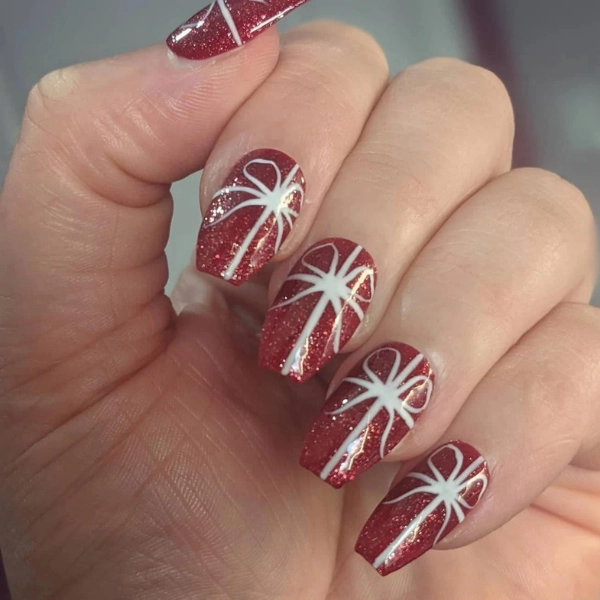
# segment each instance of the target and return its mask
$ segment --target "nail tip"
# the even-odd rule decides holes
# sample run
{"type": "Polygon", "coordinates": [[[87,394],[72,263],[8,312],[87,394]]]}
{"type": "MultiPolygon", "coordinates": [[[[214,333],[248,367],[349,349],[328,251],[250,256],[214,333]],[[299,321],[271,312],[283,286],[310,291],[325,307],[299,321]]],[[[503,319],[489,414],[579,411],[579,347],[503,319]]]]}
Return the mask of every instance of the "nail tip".
{"type": "Polygon", "coordinates": [[[225,3],[220,0],[215,0],[174,30],[167,39],[167,45],[179,57],[190,60],[205,60],[233,50],[244,45],[271,27],[290,12],[309,0],[290,0],[286,3],[275,3],[275,7],[265,8],[266,2],[253,0],[252,9],[242,0],[225,3]]]}
{"type": "Polygon", "coordinates": [[[337,478],[335,473],[325,478],[321,477],[321,469],[317,465],[301,456],[299,463],[301,467],[313,474],[319,481],[326,484],[335,489],[341,489],[349,480],[345,478],[337,478]]]}
{"type": "Polygon", "coordinates": [[[282,374],[280,369],[277,369],[277,373],[278,372],[289,380],[296,384],[300,384],[304,383],[310,379],[311,374],[300,374],[296,372],[290,372],[289,374],[285,375],[282,374]]]}
{"type": "Polygon", "coordinates": [[[402,569],[415,559],[403,560],[401,556],[396,556],[392,565],[385,563],[378,567],[375,567],[373,563],[373,558],[369,554],[368,549],[362,549],[361,544],[360,537],[354,549],[357,554],[362,557],[377,574],[382,577],[386,577],[397,571],[402,569]]]}
{"type": "Polygon", "coordinates": [[[263,344],[259,348],[258,363],[259,367],[274,372],[296,384],[302,384],[309,380],[315,373],[305,373],[307,372],[300,373],[296,371],[291,371],[286,374],[282,373],[282,365],[274,360],[273,360],[271,356],[265,352],[263,344]]]}
{"type": "Polygon", "coordinates": [[[209,59],[228,51],[228,49],[220,47],[212,47],[204,35],[196,30],[182,33],[185,28],[185,23],[171,32],[167,37],[165,42],[167,46],[177,57],[188,60],[195,61],[199,61],[209,59]]]}
{"type": "Polygon", "coordinates": [[[202,262],[196,262],[196,269],[199,273],[211,276],[217,279],[234,287],[238,287],[246,283],[250,278],[239,277],[231,278],[225,278],[222,273],[223,272],[213,269],[202,262]]]}
{"type": "Polygon", "coordinates": [[[265,355],[262,349],[262,344],[259,348],[258,363],[259,367],[277,374],[282,376],[281,370],[281,366],[277,364],[267,355],[265,355]]]}
{"type": "Polygon", "coordinates": [[[282,285],[265,319],[261,347],[267,348],[275,364],[293,366],[287,376],[298,383],[304,382],[319,372],[335,355],[340,353],[352,337],[362,321],[375,292],[375,266],[372,259],[361,245],[343,238],[326,238],[314,244],[303,253],[282,285]],[[352,302],[338,303],[338,291],[320,288],[319,279],[333,278],[344,285],[352,302]],[[347,277],[351,272],[353,279],[349,282],[347,277]]]}
{"type": "Polygon", "coordinates": [[[373,571],[379,575],[379,576],[384,577],[390,574],[390,571],[386,570],[383,565],[377,568],[373,565],[373,561],[367,555],[360,546],[360,542],[358,542],[354,549],[355,553],[365,560],[365,561],[373,571]]]}
{"type": "Polygon", "coordinates": [[[189,60],[198,60],[197,56],[188,51],[188,45],[180,43],[176,38],[176,34],[177,30],[176,30],[170,34],[165,41],[166,44],[170,51],[178,58],[189,60]]]}
{"type": "Polygon", "coordinates": [[[217,277],[233,286],[240,286],[248,281],[273,259],[291,232],[304,201],[305,180],[299,165],[293,158],[279,150],[263,148],[246,153],[234,166],[222,186],[213,196],[210,204],[204,214],[204,219],[198,235],[196,247],[196,263],[198,270],[217,277]]]}

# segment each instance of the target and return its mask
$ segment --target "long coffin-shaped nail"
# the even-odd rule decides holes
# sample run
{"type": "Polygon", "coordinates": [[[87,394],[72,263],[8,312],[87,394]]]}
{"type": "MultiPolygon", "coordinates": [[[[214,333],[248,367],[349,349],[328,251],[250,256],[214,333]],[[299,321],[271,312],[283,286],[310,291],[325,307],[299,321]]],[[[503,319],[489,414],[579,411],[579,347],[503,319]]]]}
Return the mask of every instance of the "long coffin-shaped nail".
{"type": "Polygon", "coordinates": [[[332,394],[317,418],[306,440],[301,458],[301,464],[334,487],[340,487],[374,465],[392,450],[414,426],[416,421],[429,405],[434,385],[434,374],[428,361],[422,353],[410,346],[398,343],[386,343],[375,349],[353,368],[332,394]]]}
{"type": "Polygon", "coordinates": [[[300,383],[309,378],[344,347],[364,318],[366,310],[373,298],[376,282],[376,269],[372,258],[366,250],[352,241],[340,238],[332,238],[321,241],[308,250],[297,263],[284,283],[267,315],[263,329],[259,357],[259,363],[300,383]]]}
{"type": "Polygon", "coordinates": [[[480,500],[489,483],[489,472],[485,461],[477,450],[464,442],[454,441],[440,447],[401,480],[387,495],[371,516],[360,534],[355,549],[382,575],[386,575],[403,567],[432,548],[460,523],[480,500]]]}
{"type": "Polygon", "coordinates": [[[235,286],[245,282],[273,258],[289,234],[303,204],[305,191],[305,180],[298,164],[289,156],[279,151],[264,149],[252,152],[238,162],[222,188],[216,192],[204,218],[199,235],[196,254],[196,263],[198,270],[221,278],[235,286]]]}
{"type": "Polygon", "coordinates": [[[250,41],[290,12],[309,0],[213,0],[211,4],[193,16],[170,34],[167,40],[168,46],[175,54],[184,58],[195,60],[206,59],[229,51],[239,47],[250,41]]]}

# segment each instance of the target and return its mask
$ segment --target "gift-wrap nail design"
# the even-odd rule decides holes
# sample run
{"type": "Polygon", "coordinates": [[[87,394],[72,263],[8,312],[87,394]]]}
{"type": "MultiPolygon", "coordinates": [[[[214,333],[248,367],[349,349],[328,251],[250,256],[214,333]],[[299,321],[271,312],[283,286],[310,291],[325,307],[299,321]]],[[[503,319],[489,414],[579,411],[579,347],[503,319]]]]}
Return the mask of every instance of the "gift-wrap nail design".
{"type": "Polygon", "coordinates": [[[376,269],[372,258],[364,248],[349,240],[338,238],[331,238],[318,243],[305,252],[283,284],[265,320],[259,354],[259,362],[263,366],[279,372],[298,382],[308,379],[344,347],[365,317],[365,313],[374,296],[376,281],[376,269]]]}
{"type": "Polygon", "coordinates": [[[387,495],[368,520],[359,537],[355,549],[382,575],[386,575],[408,564],[433,547],[456,527],[479,502],[489,483],[489,473],[485,460],[475,448],[461,441],[453,441],[438,448],[401,480],[387,495]]]}
{"type": "Polygon", "coordinates": [[[291,231],[302,207],[305,193],[305,181],[301,169],[294,159],[277,150],[263,149],[248,154],[237,163],[222,188],[216,192],[206,213],[199,233],[196,256],[196,263],[198,270],[217,276],[235,285],[239,285],[245,282],[273,258],[291,231]]]}
{"type": "Polygon", "coordinates": [[[169,48],[179,56],[194,60],[206,59],[229,51],[239,47],[250,41],[292,11],[309,0],[213,0],[209,5],[194,15],[169,35],[167,42],[169,48]]]}
{"type": "Polygon", "coordinates": [[[393,342],[384,344],[373,350],[349,372],[329,398],[316,420],[305,442],[301,464],[334,487],[340,487],[374,465],[392,450],[414,426],[417,420],[429,406],[434,384],[434,376],[431,366],[423,354],[409,345],[393,342]]]}

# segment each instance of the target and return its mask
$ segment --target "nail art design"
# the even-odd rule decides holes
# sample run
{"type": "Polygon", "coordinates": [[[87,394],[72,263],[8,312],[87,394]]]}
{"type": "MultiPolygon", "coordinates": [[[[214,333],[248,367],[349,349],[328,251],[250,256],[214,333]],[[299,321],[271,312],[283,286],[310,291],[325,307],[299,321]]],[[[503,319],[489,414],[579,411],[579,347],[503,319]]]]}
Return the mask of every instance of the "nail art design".
{"type": "Polygon", "coordinates": [[[248,154],[236,164],[224,187],[216,192],[202,223],[197,245],[196,262],[198,270],[217,276],[235,285],[243,284],[275,256],[291,230],[303,204],[305,191],[305,180],[298,164],[290,157],[280,151],[263,149],[248,154]]]}
{"type": "Polygon", "coordinates": [[[375,349],[360,363],[353,368],[332,394],[317,418],[305,442],[300,463],[335,488],[340,487],[374,465],[392,450],[414,426],[416,421],[429,405],[434,385],[434,374],[426,357],[410,346],[398,343],[387,343],[375,349]]]}
{"type": "Polygon", "coordinates": [[[365,312],[373,297],[376,283],[376,269],[372,258],[362,247],[346,239],[332,238],[318,243],[305,253],[286,280],[267,315],[263,329],[259,358],[260,365],[276,371],[298,382],[304,381],[313,375],[347,343],[364,318],[365,312]]]}
{"type": "Polygon", "coordinates": [[[213,0],[211,4],[193,16],[174,31],[167,39],[167,44],[172,51],[179,56],[194,60],[206,59],[240,47],[253,39],[293,10],[309,0],[213,0]]]}
{"type": "Polygon", "coordinates": [[[372,515],[359,536],[356,549],[381,575],[386,575],[403,567],[429,550],[454,529],[479,502],[489,483],[489,473],[485,460],[471,445],[458,441],[454,441],[440,447],[401,480],[388,494],[372,515]]]}

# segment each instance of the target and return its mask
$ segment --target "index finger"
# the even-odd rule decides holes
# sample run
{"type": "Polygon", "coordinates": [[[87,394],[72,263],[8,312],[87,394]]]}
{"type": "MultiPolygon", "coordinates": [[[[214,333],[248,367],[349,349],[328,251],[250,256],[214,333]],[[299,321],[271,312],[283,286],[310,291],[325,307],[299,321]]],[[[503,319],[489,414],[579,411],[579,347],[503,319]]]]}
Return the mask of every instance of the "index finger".
{"type": "MultiPolygon", "coordinates": [[[[164,44],[119,57],[62,69],[47,76],[31,91],[21,136],[10,166],[0,202],[0,330],[11,330],[3,355],[7,365],[21,365],[21,370],[9,369],[3,382],[14,386],[91,346],[108,333],[121,329],[125,340],[137,339],[141,352],[138,361],[154,353],[170,320],[171,308],[163,293],[168,270],[164,253],[172,211],[169,184],[203,167],[212,146],[229,119],[274,68],[278,57],[278,36],[273,29],[242,50],[208,61],[194,62],[176,58],[164,44]]],[[[140,367],[121,362],[113,376],[122,378],[124,369],[140,367]]]]}

